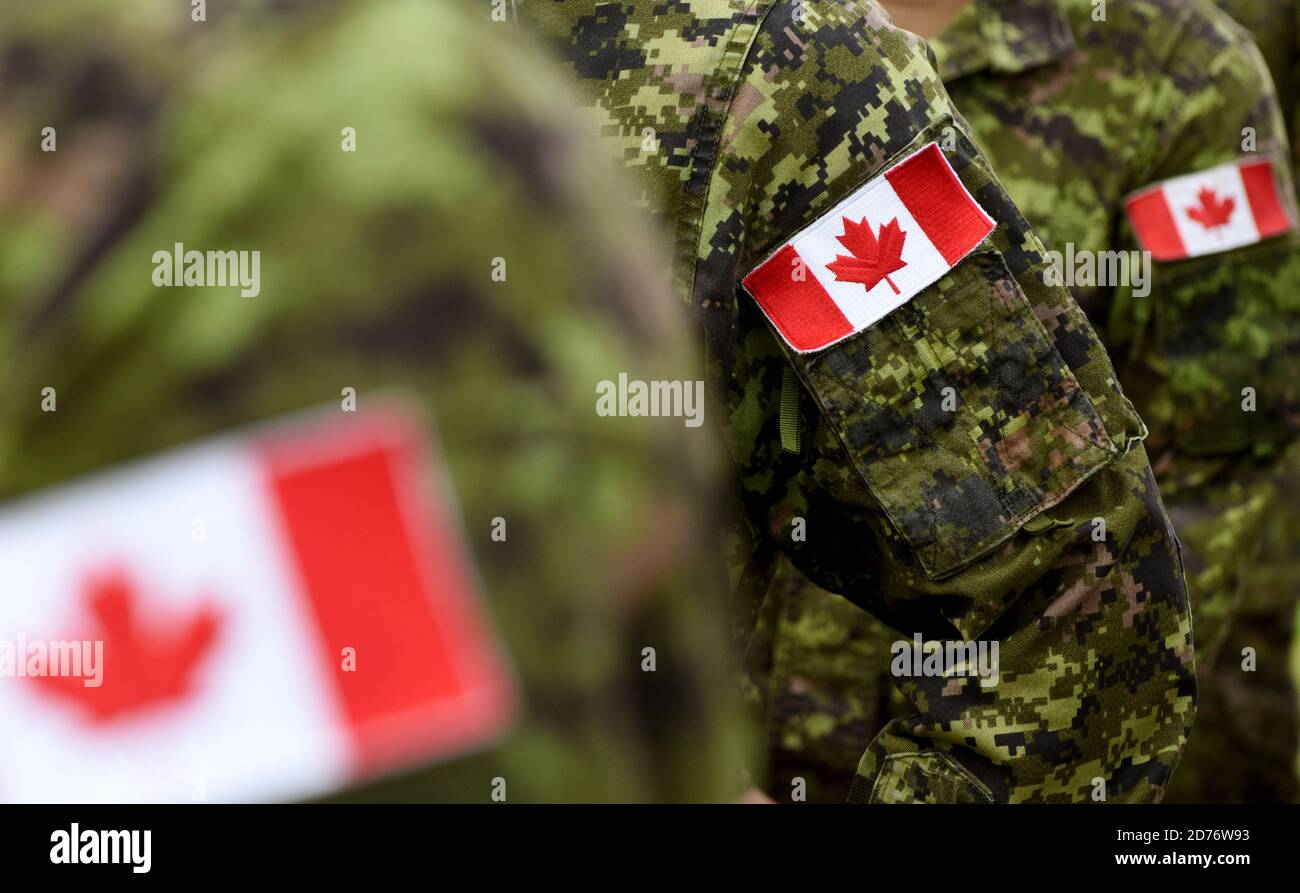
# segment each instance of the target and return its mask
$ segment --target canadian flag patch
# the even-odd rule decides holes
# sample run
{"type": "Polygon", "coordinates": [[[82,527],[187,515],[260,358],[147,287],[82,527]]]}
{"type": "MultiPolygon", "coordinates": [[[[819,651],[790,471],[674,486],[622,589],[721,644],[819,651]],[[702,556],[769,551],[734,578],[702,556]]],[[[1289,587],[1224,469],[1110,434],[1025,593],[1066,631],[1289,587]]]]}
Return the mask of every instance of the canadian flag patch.
{"type": "Polygon", "coordinates": [[[442,477],[432,473],[422,424],[408,412],[375,406],[362,415],[328,412],[203,443],[32,498],[0,512],[0,800],[41,802],[240,801],[297,798],[341,788],[360,778],[478,748],[503,731],[514,715],[515,685],[486,614],[442,477]]]}
{"type": "Polygon", "coordinates": [[[1126,199],[1126,209],[1140,245],[1159,261],[1170,261],[1217,253],[1251,244],[1288,232],[1294,225],[1280,194],[1273,161],[1266,159],[1228,163],[1194,174],[1169,179],[1133,194],[1126,199]]]}
{"type": "Polygon", "coordinates": [[[744,278],[743,284],[790,347],[799,352],[818,351],[867,328],[938,280],[983,241],[996,225],[967,190],[936,143],[932,142],[864,185],[778,249],[744,278]]]}

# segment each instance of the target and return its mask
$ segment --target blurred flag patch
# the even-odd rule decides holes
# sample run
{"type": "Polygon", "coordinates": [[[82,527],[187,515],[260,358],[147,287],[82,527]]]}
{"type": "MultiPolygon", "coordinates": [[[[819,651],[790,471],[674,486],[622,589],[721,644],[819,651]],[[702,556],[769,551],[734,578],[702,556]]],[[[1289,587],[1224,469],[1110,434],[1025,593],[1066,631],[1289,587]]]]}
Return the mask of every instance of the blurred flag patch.
{"type": "Polygon", "coordinates": [[[0,678],[0,799],[21,801],[237,801],[304,797],[336,789],[364,777],[478,748],[505,730],[514,713],[515,686],[484,610],[443,477],[431,473],[421,425],[391,406],[361,415],[324,412],[214,440],[36,496],[0,510],[0,570],[6,586],[0,605],[0,640],[103,642],[102,677],[94,687],[63,675],[0,678]]]}

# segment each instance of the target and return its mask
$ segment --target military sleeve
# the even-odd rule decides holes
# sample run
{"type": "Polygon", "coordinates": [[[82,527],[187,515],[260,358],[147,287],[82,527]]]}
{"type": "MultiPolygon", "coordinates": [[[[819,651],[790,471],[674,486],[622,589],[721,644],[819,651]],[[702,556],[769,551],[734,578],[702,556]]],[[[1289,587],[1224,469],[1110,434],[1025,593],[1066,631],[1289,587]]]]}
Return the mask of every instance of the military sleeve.
{"type": "Polygon", "coordinates": [[[1135,129],[1133,169],[1142,172],[1131,191],[1120,241],[1126,249],[1150,251],[1153,261],[1150,282],[1119,287],[1110,317],[1113,349],[1124,357],[1124,378],[1154,433],[1148,449],[1156,456],[1171,448],[1195,456],[1280,448],[1294,435],[1300,416],[1300,237],[1297,233],[1294,187],[1286,128],[1267,67],[1249,34],[1216,10],[1213,15],[1172,23],[1165,39],[1165,78],[1151,87],[1138,114],[1144,125],[1135,129]],[[1160,243],[1143,209],[1159,193],[1180,237],[1172,251],[1160,243]]]}
{"type": "Polygon", "coordinates": [[[176,4],[78,5],[52,16],[36,6],[6,15],[0,32],[7,86],[0,103],[0,268],[7,302],[0,329],[5,390],[0,399],[0,491],[8,497],[201,436],[308,407],[345,409],[350,388],[359,416],[392,394],[425,410],[441,448],[492,614],[518,673],[524,708],[513,730],[480,752],[357,793],[363,799],[488,801],[499,778],[508,801],[720,800],[738,793],[741,739],[730,704],[729,672],[708,513],[718,468],[681,418],[602,417],[595,408],[601,382],[613,379],[698,381],[678,305],[646,263],[654,252],[605,200],[611,189],[572,131],[565,91],[528,62],[534,49],[456,5],[384,1],[259,12],[238,26],[223,19],[223,45],[201,37],[176,4]],[[236,287],[160,288],[151,283],[151,255],[179,243],[190,249],[260,250],[260,292],[249,298],[236,287]],[[57,127],[58,150],[40,151],[40,127],[57,127]],[[48,388],[57,394],[57,412],[41,408],[48,388]]]}
{"type": "Polygon", "coordinates": [[[719,313],[710,318],[713,367],[729,386],[731,448],[740,466],[750,527],[749,566],[767,565],[774,550],[784,550],[809,578],[877,613],[902,632],[936,641],[998,642],[1001,668],[996,682],[953,674],[900,680],[916,713],[889,725],[863,755],[852,797],[876,801],[1150,800],[1158,796],[1176,761],[1193,713],[1194,677],[1186,596],[1172,532],[1160,504],[1141,440],[1145,433],[1089,323],[1065,290],[1044,284],[1044,249],[973,142],[922,49],[871,4],[811,3],[797,19],[787,3],[771,7],[749,52],[722,128],[721,150],[708,187],[694,286],[696,306],[704,306],[855,190],[930,143],[937,144],[965,187],[997,225],[991,236],[932,285],[882,320],[821,350],[803,353],[772,330],[751,295],[738,291],[735,318],[719,313]],[[779,399],[793,373],[798,400],[779,399]]]}

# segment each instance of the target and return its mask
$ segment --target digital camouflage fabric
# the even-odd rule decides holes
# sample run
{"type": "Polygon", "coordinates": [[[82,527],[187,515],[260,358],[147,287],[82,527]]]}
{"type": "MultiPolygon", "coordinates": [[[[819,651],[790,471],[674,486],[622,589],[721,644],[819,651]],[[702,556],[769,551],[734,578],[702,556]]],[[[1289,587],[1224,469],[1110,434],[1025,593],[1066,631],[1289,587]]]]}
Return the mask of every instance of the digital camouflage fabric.
{"type": "Polygon", "coordinates": [[[169,446],[304,407],[339,404],[342,388],[356,388],[359,413],[393,391],[432,415],[487,600],[518,674],[524,706],[513,730],[481,752],[356,792],[357,798],[487,802],[502,789],[509,801],[721,800],[742,790],[743,741],[726,647],[725,573],[704,515],[719,465],[680,419],[602,418],[594,413],[595,384],[623,372],[644,378],[698,379],[688,316],[646,260],[655,253],[606,199],[611,188],[569,123],[569,95],[533,61],[517,30],[452,4],[372,0],[364,3],[210,5],[207,23],[191,22],[188,5],[161,2],[28,4],[9,8],[0,24],[0,340],[6,388],[0,400],[0,491],[11,497],[169,446]],[[261,295],[241,298],[237,288],[161,290],[151,285],[151,253],[177,242],[193,247],[259,249],[263,258],[261,295]],[[46,125],[57,130],[57,152],[39,149],[46,125]],[[341,128],[355,127],[356,152],[342,152],[341,128]],[[57,412],[41,411],[46,386],[57,391],[57,412]],[[494,517],[507,523],[504,543],[491,539],[494,517]],[[655,672],[643,672],[647,648],[655,649],[655,672]],[[491,276],[497,257],[506,263],[503,282],[491,276]]]}
{"type": "MultiPolygon", "coordinates": [[[[1300,492],[1300,447],[1293,446],[1285,465],[1279,463],[1276,487],[1281,496],[1262,533],[1259,551],[1241,574],[1242,601],[1220,658],[1210,670],[1202,721],[1197,732],[1198,742],[1176,790],[1187,799],[1252,802],[1280,800],[1290,802],[1300,798],[1300,784],[1288,768],[1300,745],[1297,689],[1285,671],[1286,655],[1297,634],[1292,621],[1300,601],[1300,504],[1286,495],[1300,492]],[[1253,671],[1243,672],[1243,660],[1253,660],[1253,671]]],[[[1252,34],[1269,68],[1292,143],[1293,172],[1298,166],[1300,147],[1295,137],[1300,131],[1300,4],[1292,0],[1215,0],[1216,4],[1252,34]]]]}
{"type": "Polygon", "coordinates": [[[799,794],[809,802],[842,802],[847,798],[861,753],[890,719],[904,720],[912,709],[888,673],[892,644],[908,637],[849,602],[811,583],[785,559],[779,560],[755,646],[754,675],[752,698],[761,704],[765,751],[765,772],[772,796],[787,801],[799,794]]]}
{"type": "MultiPolygon", "coordinates": [[[[1104,21],[1094,18],[1095,5],[1085,0],[974,0],[931,43],[947,89],[1014,199],[1048,245],[1066,259],[1089,252],[1135,252],[1139,247],[1124,208],[1125,197],[1151,184],[1244,158],[1267,157],[1278,160],[1279,190],[1288,198],[1293,191],[1286,134],[1267,74],[1248,35],[1202,0],[1145,0],[1107,4],[1104,21]],[[1242,143],[1251,127],[1255,143],[1242,143]]],[[[1149,296],[1136,296],[1132,280],[1099,282],[1074,275],[1068,282],[1120,367],[1120,379],[1153,432],[1147,441],[1164,499],[1180,537],[1193,600],[1196,649],[1204,687],[1242,598],[1243,578],[1259,550],[1262,534],[1279,515],[1294,461],[1286,458],[1300,412],[1300,243],[1294,233],[1231,251],[1152,267],[1149,296]],[[1253,412],[1243,402],[1247,387],[1254,396],[1253,412]]],[[[782,706],[770,717],[771,760],[786,772],[809,772],[811,786],[833,798],[845,761],[824,765],[806,756],[826,743],[866,732],[889,718],[883,708],[866,718],[849,703],[858,695],[825,696],[846,676],[889,673],[883,655],[896,634],[879,626],[862,634],[875,644],[859,647],[864,663],[855,670],[843,660],[825,683],[813,673],[821,648],[800,665],[786,660],[771,681],[772,699],[782,706]]],[[[833,610],[825,594],[797,584],[787,588],[788,614],[826,636],[833,610]]],[[[1170,799],[1201,798],[1188,767],[1211,716],[1201,715],[1170,799]]],[[[787,623],[776,638],[775,653],[788,654],[796,648],[780,639],[800,636],[799,627],[787,623]]],[[[1224,756],[1217,753],[1203,764],[1222,774],[1224,756]]],[[[1222,655],[1240,677],[1239,657],[1222,655]]],[[[882,683],[871,681],[860,690],[869,697],[882,683]]],[[[1285,665],[1279,654],[1270,659],[1279,673],[1285,665]]]]}
{"type": "Polygon", "coordinates": [[[977,678],[917,677],[904,686],[911,711],[882,731],[862,755],[852,787],[852,799],[886,801],[1068,801],[1103,790],[1111,801],[1157,799],[1176,762],[1194,711],[1195,683],[1188,611],[1178,558],[1141,441],[1145,432],[1092,328],[1066,289],[1044,284],[1045,251],[957,116],[922,46],[869,2],[752,3],[705,0],[671,3],[627,1],[522,4],[519,16],[549,36],[589,95],[594,124],[610,149],[638,178],[632,197],[649,210],[675,245],[675,279],[703,328],[709,376],[721,406],[727,443],[740,472],[744,521],[733,547],[737,629],[756,679],[769,659],[765,599],[778,555],[786,555],[801,572],[907,632],[933,641],[994,640],[1000,643],[1000,682],[985,688],[977,678]],[[915,299],[877,324],[818,353],[798,354],[784,348],[739,280],[776,248],[890,164],[935,141],[998,227],[983,246],[915,299]]]}

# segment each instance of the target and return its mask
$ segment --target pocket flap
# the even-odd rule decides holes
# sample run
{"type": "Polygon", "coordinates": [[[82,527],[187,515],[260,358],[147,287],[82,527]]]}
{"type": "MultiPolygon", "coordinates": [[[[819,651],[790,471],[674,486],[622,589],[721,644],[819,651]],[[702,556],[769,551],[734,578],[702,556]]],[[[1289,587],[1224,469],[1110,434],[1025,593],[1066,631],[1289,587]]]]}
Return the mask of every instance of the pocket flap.
{"type": "Polygon", "coordinates": [[[876,324],[816,354],[790,353],[790,358],[889,519],[912,548],[926,574],[936,579],[949,575],[989,553],[1035,515],[1059,502],[1118,453],[1091,401],[1048,336],[998,251],[984,247],[957,265],[946,276],[876,324]]]}

